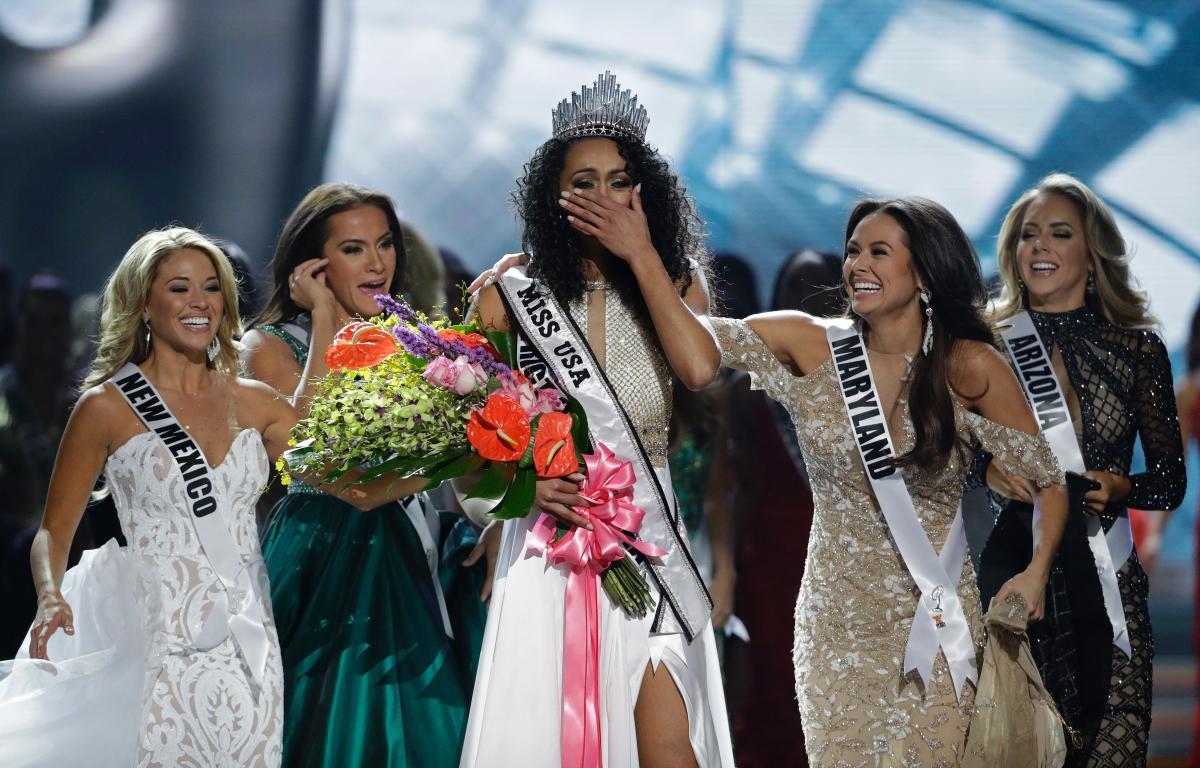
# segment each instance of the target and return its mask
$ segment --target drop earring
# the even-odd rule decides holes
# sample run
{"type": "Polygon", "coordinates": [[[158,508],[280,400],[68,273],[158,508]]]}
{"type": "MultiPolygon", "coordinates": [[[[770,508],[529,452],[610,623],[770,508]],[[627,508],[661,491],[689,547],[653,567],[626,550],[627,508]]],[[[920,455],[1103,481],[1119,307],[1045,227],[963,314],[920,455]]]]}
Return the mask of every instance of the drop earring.
{"type": "Polygon", "coordinates": [[[1085,287],[1086,294],[1095,294],[1096,288],[1095,271],[1089,271],[1085,287]]]}
{"type": "Polygon", "coordinates": [[[221,351],[221,344],[218,337],[215,335],[206,349],[207,358],[210,363],[214,363],[221,351]]]}
{"type": "Polygon", "coordinates": [[[151,342],[151,335],[150,322],[148,316],[143,316],[142,321],[145,326],[144,344],[148,352],[151,342]]]}
{"type": "Polygon", "coordinates": [[[922,344],[922,353],[927,356],[931,352],[933,341],[933,312],[931,304],[931,296],[926,290],[921,289],[919,296],[921,301],[925,304],[924,314],[926,319],[922,344]]]}

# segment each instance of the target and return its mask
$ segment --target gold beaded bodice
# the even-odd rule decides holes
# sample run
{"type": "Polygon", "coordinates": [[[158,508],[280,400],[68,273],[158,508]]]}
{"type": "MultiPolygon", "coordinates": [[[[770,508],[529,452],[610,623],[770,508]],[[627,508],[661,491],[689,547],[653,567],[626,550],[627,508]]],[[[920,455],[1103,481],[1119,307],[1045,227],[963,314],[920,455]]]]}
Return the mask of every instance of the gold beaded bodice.
{"type": "Polygon", "coordinates": [[[607,283],[588,283],[588,293],[579,299],[569,303],[568,312],[587,338],[588,295],[603,291],[604,309],[605,373],[628,416],[653,466],[662,467],[667,464],[668,435],[672,412],[672,376],[662,350],[652,329],[639,322],[632,308],[607,283]]]}

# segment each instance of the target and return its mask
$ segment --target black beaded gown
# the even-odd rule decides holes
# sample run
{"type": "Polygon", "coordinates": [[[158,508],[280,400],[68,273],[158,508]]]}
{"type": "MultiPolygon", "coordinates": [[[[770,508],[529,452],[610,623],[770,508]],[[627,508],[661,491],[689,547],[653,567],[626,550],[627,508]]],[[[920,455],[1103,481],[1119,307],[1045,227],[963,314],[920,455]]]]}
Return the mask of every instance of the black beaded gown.
{"type": "MultiPolygon", "coordinates": [[[[1067,722],[1082,733],[1083,746],[1071,750],[1067,765],[1096,767],[1145,765],[1151,718],[1153,640],[1147,606],[1148,580],[1135,551],[1117,572],[1133,657],[1114,647],[1093,558],[1087,545],[1082,483],[1070,482],[1071,513],[1047,589],[1046,618],[1030,627],[1031,647],[1043,677],[1067,722]]],[[[1147,510],[1171,510],[1182,502],[1186,481],[1170,364],[1165,346],[1154,330],[1118,328],[1087,306],[1061,313],[1028,312],[1047,348],[1052,351],[1088,469],[1130,477],[1129,497],[1099,513],[1105,532],[1131,507],[1147,510]],[[1147,470],[1129,476],[1135,440],[1140,436],[1147,470]]],[[[992,496],[1000,516],[981,557],[979,581],[984,606],[1007,578],[1029,561],[1031,509],[1029,505],[992,496]]]]}

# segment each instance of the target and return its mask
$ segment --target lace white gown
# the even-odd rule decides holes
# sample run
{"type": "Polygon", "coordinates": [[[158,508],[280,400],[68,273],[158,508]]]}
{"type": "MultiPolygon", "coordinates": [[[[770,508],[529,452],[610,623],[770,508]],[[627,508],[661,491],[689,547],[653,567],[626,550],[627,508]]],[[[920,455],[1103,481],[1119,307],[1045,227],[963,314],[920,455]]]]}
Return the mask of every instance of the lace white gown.
{"type": "MultiPolygon", "coordinates": [[[[0,665],[0,765],[189,766],[277,766],[280,762],[282,718],[282,676],[278,641],[268,600],[263,606],[270,649],[262,686],[255,681],[232,637],[223,635],[223,622],[206,623],[218,607],[224,590],[205,557],[188,514],[180,470],[161,440],[147,431],[129,440],[109,457],[105,470],[129,547],[119,549],[113,541],[89,553],[64,577],[63,592],[74,613],[75,636],[55,633],[48,646],[49,663],[20,657],[0,665]]],[[[258,431],[244,430],[236,436],[226,456],[212,472],[219,513],[232,531],[234,543],[265,597],[270,594],[258,542],[254,503],[266,482],[269,462],[258,431]]]]}

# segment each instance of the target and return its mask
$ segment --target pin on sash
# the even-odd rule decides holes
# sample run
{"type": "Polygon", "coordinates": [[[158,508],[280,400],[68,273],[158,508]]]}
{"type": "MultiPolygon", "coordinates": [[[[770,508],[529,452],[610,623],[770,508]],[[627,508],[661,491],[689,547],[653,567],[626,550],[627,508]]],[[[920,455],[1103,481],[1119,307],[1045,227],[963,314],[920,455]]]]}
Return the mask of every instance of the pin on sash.
{"type": "Polygon", "coordinates": [[[933,604],[931,615],[938,630],[947,626],[943,620],[943,610],[941,604],[944,593],[944,589],[940,584],[931,592],[931,600],[933,604]]]}

